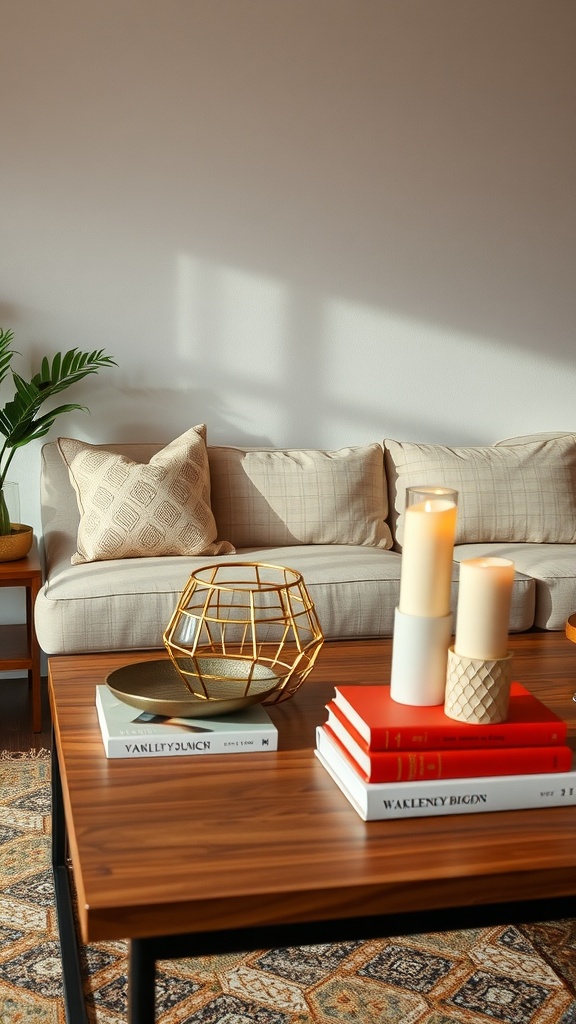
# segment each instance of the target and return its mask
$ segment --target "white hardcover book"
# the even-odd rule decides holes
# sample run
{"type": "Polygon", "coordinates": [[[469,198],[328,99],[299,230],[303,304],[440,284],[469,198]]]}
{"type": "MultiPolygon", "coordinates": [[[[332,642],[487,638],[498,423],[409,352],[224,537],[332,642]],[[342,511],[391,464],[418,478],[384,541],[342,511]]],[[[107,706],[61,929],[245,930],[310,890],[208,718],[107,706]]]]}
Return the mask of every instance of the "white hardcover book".
{"type": "Polygon", "coordinates": [[[118,699],[105,684],[96,687],[96,706],[106,757],[114,758],[173,756],[271,751],[277,750],[278,731],[262,704],[256,704],[241,711],[215,718],[169,718],[144,712],[118,699]]]}
{"type": "Polygon", "coordinates": [[[316,756],[363,820],[376,820],[547,807],[576,804],[576,769],[566,772],[523,775],[512,775],[390,783],[366,783],[356,771],[351,762],[321,726],[317,726],[316,756]]]}

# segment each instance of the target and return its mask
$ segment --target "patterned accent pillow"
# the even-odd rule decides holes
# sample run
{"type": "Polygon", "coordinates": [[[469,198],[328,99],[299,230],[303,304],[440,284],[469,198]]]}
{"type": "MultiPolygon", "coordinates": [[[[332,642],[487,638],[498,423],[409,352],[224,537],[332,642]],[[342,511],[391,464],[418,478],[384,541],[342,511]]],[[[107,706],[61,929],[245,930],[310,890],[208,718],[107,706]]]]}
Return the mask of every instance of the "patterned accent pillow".
{"type": "Polygon", "coordinates": [[[230,538],[236,547],[283,546],[306,544],[331,544],[358,545],[390,548],[393,542],[386,520],[388,510],[382,447],[377,444],[334,451],[253,449],[219,446],[208,448],[212,486],[212,506],[219,531],[230,538]]]}
{"type": "Polygon", "coordinates": [[[576,434],[567,434],[554,438],[514,442],[490,447],[451,447],[384,440],[384,447],[392,530],[396,548],[401,548],[406,488],[412,485],[442,485],[455,488],[459,493],[456,538],[456,544],[485,542],[576,543],[576,434]]]}
{"type": "Polygon", "coordinates": [[[214,555],[234,552],[233,546],[225,541],[217,542],[216,524],[210,507],[210,481],[206,442],[206,428],[203,424],[192,428],[154,455],[147,464],[138,463],[104,448],[69,438],[57,438],[58,448],[67,466],[71,482],[76,493],[80,514],[76,551],[71,560],[72,564],[111,559],[167,555],[214,555]]]}

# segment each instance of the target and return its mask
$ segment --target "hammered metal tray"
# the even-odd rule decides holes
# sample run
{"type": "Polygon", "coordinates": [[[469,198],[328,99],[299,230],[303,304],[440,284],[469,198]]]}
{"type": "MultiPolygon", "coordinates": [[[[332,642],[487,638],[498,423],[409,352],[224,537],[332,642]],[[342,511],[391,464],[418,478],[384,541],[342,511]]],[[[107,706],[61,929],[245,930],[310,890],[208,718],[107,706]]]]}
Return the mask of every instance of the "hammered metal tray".
{"type": "MultiPolygon", "coordinates": [[[[215,717],[235,712],[262,701],[278,686],[278,678],[267,668],[260,679],[252,677],[249,695],[244,694],[242,681],[225,679],[211,680],[210,689],[215,699],[197,697],[191,693],[171,661],[166,658],[147,662],[134,663],[111,672],[106,679],[106,684],[116,697],[129,705],[156,715],[185,718],[215,717]]],[[[216,671],[223,659],[213,659],[212,671],[216,671]]]]}

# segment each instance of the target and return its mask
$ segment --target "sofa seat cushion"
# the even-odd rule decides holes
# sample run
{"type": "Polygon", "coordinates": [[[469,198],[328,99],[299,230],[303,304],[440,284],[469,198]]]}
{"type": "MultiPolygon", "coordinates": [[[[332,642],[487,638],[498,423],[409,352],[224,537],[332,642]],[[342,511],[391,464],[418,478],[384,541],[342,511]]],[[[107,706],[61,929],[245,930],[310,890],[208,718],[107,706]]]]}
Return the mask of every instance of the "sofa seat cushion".
{"type": "MultiPolygon", "coordinates": [[[[35,609],[36,628],[40,646],[49,655],[116,650],[163,648],[162,636],[191,572],[209,563],[210,559],[181,557],[137,558],[70,565],[67,543],[61,543],[58,560],[53,563],[49,580],[40,592],[35,609]]],[[[339,545],[304,545],[262,549],[250,548],[225,557],[227,564],[234,561],[264,562],[288,567],[301,573],[314,603],[325,638],[332,639],[391,636],[399,593],[401,556],[395,552],[363,546],[339,545]]],[[[514,582],[510,631],[528,629],[532,623],[534,600],[534,582],[518,575],[514,582]]],[[[453,574],[452,607],[456,605],[458,567],[455,562],[453,574]]]]}
{"type": "Polygon", "coordinates": [[[500,557],[510,559],[514,562],[516,571],[532,578],[534,585],[534,625],[538,628],[549,630],[564,630],[567,617],[576,611],[576,551],[574,545],[564,544],[495,543],[462,545],[455,548],[454,556],[457,561],[484,556],[500,557]]]}
{"type": "MultiPolygon", "coordinates": [[[[191,573],[196,569],[211,563],[207,558],[169,557],[105,561],[73,566],[66,561],[64,548],[58,566],[54,567],[36,602],[35,621],[40,646],[48,655],[113,650],[159,648],[163,646],[162,636],[191,573]]],[[[323,632],[327,638],[390,635],[399,588],[399,554],[361,546],[309,546],[244,550],[226,558],[226,562],[256,561],[285,566],[301,572],[314,602],[323,632]]]]}

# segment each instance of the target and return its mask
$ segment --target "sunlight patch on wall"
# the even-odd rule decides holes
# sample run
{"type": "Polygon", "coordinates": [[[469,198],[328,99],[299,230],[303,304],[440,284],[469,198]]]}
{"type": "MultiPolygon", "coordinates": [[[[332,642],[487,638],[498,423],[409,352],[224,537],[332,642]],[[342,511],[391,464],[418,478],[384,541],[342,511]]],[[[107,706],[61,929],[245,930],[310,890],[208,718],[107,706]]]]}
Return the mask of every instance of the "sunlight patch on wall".
{"type": "Polygon", "coordinates": [[[221,335],[228,369],[236,369],[239,375],[248,373],[264,381],[277,382],[282,372],[286,345],[287,305],[286,286],[271,278],[224,266],[219,272],[221,296],[221,335]]]}
{"type": "Polygon", "coordinates": [[[568,386],[565,367],[547,353],[524,351],[519,361],[518,350],[487,337],[473,335],[455,326],[411,317],[400,312],[316,292],[304,296],[277,278],[181,253],[177,261],[176,356],[173,375],[175,389],[194,386],[196,407],[210,423],[213,437],[225,442],[234,437],[247,443],[339,446],[391,437],[450,444],[487,443],[512,434],[567,426],[563,423],[542,423],[535,414],[552,393],[561,395],[568,386]]]}
{"type": "MultiPolygon", "coordinates": [[[[286,366],[290,344],[288,336],[288,295],[286,286],[274,278],[203,260],[187,253],[179,253],[176,267],[176,351],[182,379],[192,370],[199,400],[203,394],[217,395],[219,413],[227,411],[226,429],[230,432],[265,442],[268,437],[283,436],[290,412],[283,399],[286,393],[286,366]]],[[[218,426],[214,424],[217,437],[218,426]]]]}
{"type": "Polygon", "coordinates": [[[516,351],[493,340],[362,304],[331,297],[325,303],[323,321],[324,347],[331,355],[324,368],[326,392],[338,409],[338,424],[341,430],[347,408],[349,429],[358,425],[359,416],[365,424],[382,433],[394,428],[415,432],[411,439],[450,442],[451,437],[464,436],[470,423],[485,423],[487,437],[495,440],[510,415],[512,396],[521,394],[525,402],[537,402],[547,381],[555,386],[561,366],[546,353],[525,352],[520,363],[516,351]]]}
{"type": "Polygon", "coordinates": [[[437,372],[445,357],[441,353],[446,340],[433,326],[421,324],[388,311],[335,298],[326,300],[323,318],[324,348],[331,353],[325,369],[325,389],[338,410],[338,421],[341,429],[347,412],[349,430],[357,429],[359,415],[377,438],[383,435],[406,416],[406,391],[412,392],[411,406],[422,410],[423,415],[433,415],[437,402],[445,400],[446,376],[437,372]]]}
{"type": "Polygon", "coordinates": [[[281,375],[286,343],[287,303],[285,286],[273,278],[203,261],[182,252],[177,259],[177,280],[176,327],[178,356],[184,361],[197,360],[222,369],[225,373],[262,381],[275,382],[281,375]]]}
{"type": "Polygon", "coordinates": [[[176,322],[175,326],[176,340],[176,353],[179,359],[184,361],[197,356],[200,333],[201,312],[200,285],[200,261],[196,258],[185,253],[178,253],[176,261],[176,299],[175,308],[176,322]]]}

